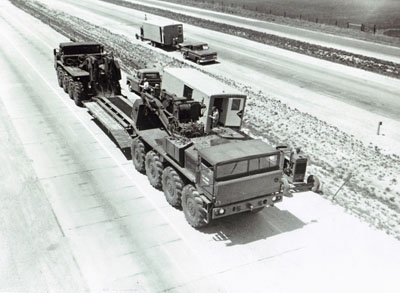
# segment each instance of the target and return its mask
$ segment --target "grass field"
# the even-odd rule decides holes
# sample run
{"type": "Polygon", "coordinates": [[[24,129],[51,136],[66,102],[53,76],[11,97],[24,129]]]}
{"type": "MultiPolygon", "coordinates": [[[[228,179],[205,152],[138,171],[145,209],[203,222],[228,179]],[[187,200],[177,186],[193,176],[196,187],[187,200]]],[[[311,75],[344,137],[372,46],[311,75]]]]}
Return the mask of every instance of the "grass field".
{"type": "MultiPolygon", "coordinates": [[[[370,25],[376,24],[380,28],[400,28],[400,0],[245,0],[198,0],[195,2],[220,3],[227,6],[235,5],[246,9],[269,13],[270,11],[275,15],[284,15],[285,11],[287,16],[294,17],[298,17],[301,15],[303,19],[315,20],[317,17],[320,22],[329,23],[333,23],[336,21],[343,23],[349,22],[356,23],[362,23],[370,25]]],[[[172,2],[177,2],[186,3],[194,1],[192,0],[175,0],[172,2]]]]}

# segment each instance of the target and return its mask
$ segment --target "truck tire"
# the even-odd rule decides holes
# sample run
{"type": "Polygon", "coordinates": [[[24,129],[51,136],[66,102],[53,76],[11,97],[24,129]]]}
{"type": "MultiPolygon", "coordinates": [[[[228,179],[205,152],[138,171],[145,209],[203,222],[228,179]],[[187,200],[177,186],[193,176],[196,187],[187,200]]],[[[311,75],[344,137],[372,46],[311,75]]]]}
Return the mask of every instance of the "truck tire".
{"type": "Polygon", "coordinates": [[[60,87],[63,87],[64,77],[64,73],[62,68],[61,67],[57,67],[57,75],[58,83],[60,87]]]}
{"type": "Polygon", "coordinates": [[[70,98],[73,99],[74,91],[75,84],[72,78],[73,77],[69,77],[68,86],[68,93],[70,98]]]}
{"type": "Polygon", "coordinates": [[[73,96],[74,101],[77,106],[81,107],[83,106],[82,101],[83,100],[86,98],[85,95],[85,89],[83,83],[79,81],[78,81],[74,83],[74,87],[73,96]]]}
{"type": "Polygon", "coordinates": [[[67,73],[65,71],[63,74],[63,88],[64,92],[68,93],[69,85],[69,77],[67,73]]]}
{"type": "Polygon", "coordinates": [[[203,227],[207,225],[207,213],[204,207],[204,203],[195,187],[191,184],[187,184],[183,189],[182,194],[182,206],[185,217],[187,221],[192,227],[197,228],[203,227]]]}
{"type": "Polygon", "coordinates": [[[164,169],[162,176],[162,185],[164,193],[165,196],[167,201],[171,206],[176,207],[181,207],[181,201],[182,191],[184,184],[183,180],[182,179],[179,175],[172,167],[169,166],[164,169]]]}
{"type": "Polygon", "coordinates": [[[157,153],[153,151],[149,151],[146,155],[145,160],[145,166],[146,174],[150,183],[153,187],[157,189],[161,189],[162,183],[162,177],[163,167],[160,158],[157,153]]]}
{"type": "Polygon", "coordinates": [[[199,64],[200,64],[200,59],[198,58],[196,58],[196,63],[199,64]]]}
{"type": "Polygon", "coordinates": [[[187,59],[187,54],[185,53],[183,53],[183,59],[187,59]]]}
{"type": "Polygon", "coordinates": [[[145,151],[145,147],[142,141],[138,137],[134,139],[133,138],[131,150],[133,164],[135,168],[138,172],[143,173],[145,172],[145,158],[146,154],[145,151]]]}

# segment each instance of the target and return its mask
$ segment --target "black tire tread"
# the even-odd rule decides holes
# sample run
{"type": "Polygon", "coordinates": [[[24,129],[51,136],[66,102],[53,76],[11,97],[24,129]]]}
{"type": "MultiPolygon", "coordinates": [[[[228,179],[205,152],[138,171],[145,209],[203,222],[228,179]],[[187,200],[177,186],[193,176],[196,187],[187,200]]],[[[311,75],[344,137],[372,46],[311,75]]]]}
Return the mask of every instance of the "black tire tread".
{"type": "Polygon", "coordinates": [[[182,194],[182,206],[185,217],[187,221],[191,226],[195,228],[199,228],[203,227],[207,225],[207,213],[204,207],[204,203],[195,187],[191,184],[187,184],[183,189],[182,194]],[[187,204],[188,200],[194,200],[196,207],[196,214],[193,216],[189,213],[187,204]]]}
{"type": "Polygon", "coordinates": [[[145,173],[145,155],[146,157],[145,147],[142,141],[138,137],[133,139],[132,144],[131,151],[133,164],[136,170],[141,173],[145,173]],[[139,160],[136,160],[136,154],[139,155],[139,160]]]}
{"type": "Polygon", "coordinates": [[[169,166],[164,169],[162,176],[162,184],[165,196],[167,201],[171,206],[176,207],[181,207],[181,199],[184,183],[182,179],[173,167],[169,166]],[[174,190],[174,194],[175,195],[171,196],[167,193],[166,186],[168,179],[171,179],[173,184],[174,190]]]}
{"type": "Polygon", "coordinates": [[[63,69],[59,66],[58,68],[57,66],[57,77],[58,83],[60,87],[63,87],[64,79],[64,73],[63,69]]]}
{"type": "Polygon", "coordinates": [[[63,74],[63,88],[64,92],[68,93],[69,87],[69,77],[67,73],[65,71],[63,74]]]}
{"type": "Polygon", "coordinates": [[[83,83],[79,81],[77,81],[76,83],[75,81],[74,88],[73,97],[74,101],[77,106],[81,107],[83,106],[82,101],[83,100],[86,98],[85,92],[85,88],[83,83]]]}
{"type": "Polygon", "coordinates": [[[70,98],[73,99],[75,85],[72,77],[69,77],[68,86],[68,93],[70,98]]]}
{"type": "Polygon", "coordinates": [[[146,174],[150,183],[154,188],[159,189],[162,187],[162,176],[163,166],[161,162],[160,158],[157,153],[153,151],[149,151],[146,155],[145,160],[145,164],[146,174]],[[155,172],[155,176],[154,177],[151,173],[151,168],[154,168],[155,172]]]}

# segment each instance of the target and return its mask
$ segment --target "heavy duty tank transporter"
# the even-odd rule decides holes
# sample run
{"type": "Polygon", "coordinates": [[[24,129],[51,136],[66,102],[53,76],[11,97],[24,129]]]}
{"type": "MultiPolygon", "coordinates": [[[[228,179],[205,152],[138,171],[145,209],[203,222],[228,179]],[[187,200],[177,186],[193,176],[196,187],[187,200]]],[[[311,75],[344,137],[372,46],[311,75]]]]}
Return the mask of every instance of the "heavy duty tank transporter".
{"type": "MultiPolygon", "coordinates": [[[[244,212],[258,212],[281,201],[284,195],[290,195],[291,184],[298,183],[304,179],[307,161],[299,154],[286,155],[287,149],[273,147],[259,139],[253,139],[240,131],[247,97],[242,93],[194,69],[182,68],[168,68],[164,69],[160,90],[138,91],[142,96],[134,101],[121,94],[119,82],[121,75],[118,63],[111,55],[103,52],[103,46],[95,43],[72,43],[60,43],[60,49],[54,50],[55,67],[60,85],[70,93],[78,105],[83,105],[108,134],[127,157],[132,159],[134,167],[139,171],[146,174],[151,185],[163,191],[169,204],[182,209],[189,224],[196,228],[209,224],[212,220],[244,212]],[[212,121],[212,109],[219,110],[218,121],[212,121]]],[[[316,181],[312,177],[309,183],[301,183],[308,188],[315,188],[316,181]]],[[[150,72],[142,69],[143,73],[150,72]]]]}

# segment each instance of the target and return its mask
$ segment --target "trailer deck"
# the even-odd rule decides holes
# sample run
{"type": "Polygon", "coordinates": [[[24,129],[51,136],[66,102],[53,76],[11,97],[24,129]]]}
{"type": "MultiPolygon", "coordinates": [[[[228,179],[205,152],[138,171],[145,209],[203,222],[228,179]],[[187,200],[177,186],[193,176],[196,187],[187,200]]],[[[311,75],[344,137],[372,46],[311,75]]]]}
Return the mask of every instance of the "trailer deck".
{"type": "Polygon", "coordinates": [[[118,96],[113,98],[96,98],[90,101],[84,102],[84,104],[88,111],[94,118],[95,122],[99,125],[116,144],[127,158],[130,158],[130,148],[132,143],[132,139],[129,122],[133,120],[125,113],[128,111],[127,107],[123,107],[121,100],[118,96]],[[120,107],[116,106],[117,103],[120,107]]]}

